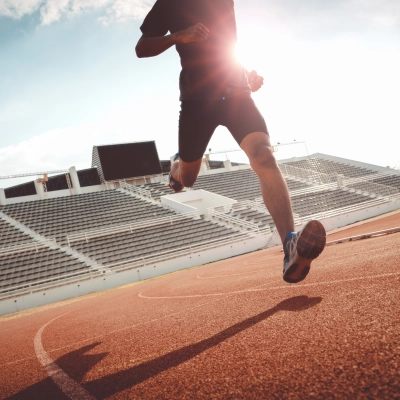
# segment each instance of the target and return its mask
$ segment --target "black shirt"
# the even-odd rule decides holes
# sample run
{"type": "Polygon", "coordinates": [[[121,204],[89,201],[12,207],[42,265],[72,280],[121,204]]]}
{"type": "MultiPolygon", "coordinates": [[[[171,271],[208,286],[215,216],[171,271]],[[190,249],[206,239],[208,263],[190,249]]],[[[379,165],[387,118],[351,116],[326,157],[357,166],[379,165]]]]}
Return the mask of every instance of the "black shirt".
{"type": "Polygon", "coordinates": [[[180,100],[195,98],[220,98],[227,97],[240,93],[251,93],[245,70],[235,59],[234,50],[236,43],[236,25],[233,0],[157,0],[153,7],[148,14],[140,28],[142,32],[161,36],[187,29],[197,23],[201,23],[209,29],[210,33],[208,39],[201,43],[193,42],[186,44],[177,44],[176,49],[180,56],[182,68],[180,76],[180,100]]]}

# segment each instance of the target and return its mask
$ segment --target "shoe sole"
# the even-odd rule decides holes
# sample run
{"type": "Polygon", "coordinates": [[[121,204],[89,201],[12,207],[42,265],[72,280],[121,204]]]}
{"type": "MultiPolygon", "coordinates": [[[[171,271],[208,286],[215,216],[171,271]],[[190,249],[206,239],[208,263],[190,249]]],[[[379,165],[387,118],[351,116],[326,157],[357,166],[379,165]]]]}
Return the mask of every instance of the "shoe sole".
{"type": "Polygon", "coordinates": [[[301,233],[297,243],[296,255],[291,266],[284,272],[283,279],[289,283],[297,283],[305,279],[310,270],[311,262],[321,254],[326,244],[326,233],[322,224],[319,221],[313,220],[306,224],[301,233]]]}
{"type": "Polygon", "coordinates": [[[168,187],[174,191],[176,193],[177,193],[181,192],[184,188],[184,186],[179,182],[175,181],[170,172],[169,177],[169,182],[168,187]]]}

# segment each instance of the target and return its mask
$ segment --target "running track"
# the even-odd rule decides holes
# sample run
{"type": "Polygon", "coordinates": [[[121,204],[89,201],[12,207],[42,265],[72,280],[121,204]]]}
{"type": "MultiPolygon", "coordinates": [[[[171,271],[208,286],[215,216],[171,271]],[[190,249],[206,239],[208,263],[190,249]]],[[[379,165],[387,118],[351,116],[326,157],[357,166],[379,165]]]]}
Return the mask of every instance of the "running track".
{"type": "MultiPolygon", "coordinates": [[[[274,398],[303,399],[356,398],[391,399],[400,398],[400,232],[394,234],[329,246],[313,264],[310,274],[304,282],[296,285],[287,284],[282,280],[280,248],[268,249],[101,293],[0,318],[0,398],[25,399],[219,399],[265,399],[274,398]]],[[[328,235],[329,240],[400,226],[400,214],[398,213],[328,235]]]]}

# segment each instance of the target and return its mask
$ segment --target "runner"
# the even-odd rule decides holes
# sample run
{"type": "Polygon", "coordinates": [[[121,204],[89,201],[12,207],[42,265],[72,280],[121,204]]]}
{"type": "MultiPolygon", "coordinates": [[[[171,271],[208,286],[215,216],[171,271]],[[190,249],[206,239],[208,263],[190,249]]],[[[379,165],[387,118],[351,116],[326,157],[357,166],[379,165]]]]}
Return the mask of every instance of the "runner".
{"type": "Polygon", "coordinates": [[[182,68],[180,76],[180,94],[181,108],[179,120],[179,150],[171,166],[170,187],[176,192],[192,186],[196,180],[201,166],[203,155],[214,131],[220,125],[227,127],[236,141],[248,157],[252,168],[259,177],[264,202],[273,219],[283,244],[284,256],[283,279],[290,283],[297,283],[304,279],[309,272],[311,261],[320,255],[325,245],[326,237],[324,228],[319,221],[311,221],[299,232],[294,232],[294,222],[290,198],[287,186],[274,157],[265,120],[252,99],[251,93],[260,89],[263,84],[263,78],[254,71],[249,72],[233,57],[237,38],[233,0],[157,0],[141,26],[142,35],[136,46],[136,53],[139,58],[157,56],[175,45],[180,57],[182,68]]]}

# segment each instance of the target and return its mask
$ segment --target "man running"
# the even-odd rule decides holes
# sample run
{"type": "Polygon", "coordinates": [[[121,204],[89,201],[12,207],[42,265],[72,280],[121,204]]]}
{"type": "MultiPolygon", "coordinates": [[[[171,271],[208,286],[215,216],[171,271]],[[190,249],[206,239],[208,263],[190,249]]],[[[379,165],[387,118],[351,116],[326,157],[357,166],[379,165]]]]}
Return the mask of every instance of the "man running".
{"type": "Polygon", "coordinates": [[[195,183],[201,166],[203,155],[214,131],[219,125],[226,126],[249,159],[251,167],[259,177],[264,202],[272,217],[284,247],[284,256],[283,279],[290,283],[297,283],[304,279],[310,270],[311,261],[320,255],[326,243],[325,229],[319,221],[309,221],[300,232],[294,232],[294,222],[290,198],[287,186],[274,157],[266,124],[263,117],[251,97],[251,93],[259,90],[263,83],[263,78],[254,71],[247,72],[234,56],[236,41],[236,25],[233,0],[157,0],[141,26],[142,35],[136,46],[136,53],[139,58],[157,56],[174,45],[180,57],[182,68],[179,81],[181,108],[179,120],[179,152],[171,166],[170,186],[176,193],[195,183]]]}

